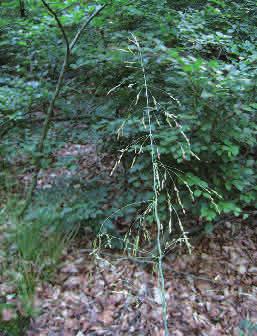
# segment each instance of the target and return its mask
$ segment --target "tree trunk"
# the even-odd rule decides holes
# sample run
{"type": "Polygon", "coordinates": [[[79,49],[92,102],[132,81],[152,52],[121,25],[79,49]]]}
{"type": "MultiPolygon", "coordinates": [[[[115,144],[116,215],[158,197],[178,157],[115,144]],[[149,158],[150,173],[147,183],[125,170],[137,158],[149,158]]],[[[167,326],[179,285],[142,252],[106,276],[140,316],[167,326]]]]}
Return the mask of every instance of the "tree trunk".
{"type": "Polygon", "coordinates": [[[25,4],[24,0],[21,0],[19,1],[20,5],[20,16],[21,18],[25,18],[26,17],[25,8],[25,4]]]}

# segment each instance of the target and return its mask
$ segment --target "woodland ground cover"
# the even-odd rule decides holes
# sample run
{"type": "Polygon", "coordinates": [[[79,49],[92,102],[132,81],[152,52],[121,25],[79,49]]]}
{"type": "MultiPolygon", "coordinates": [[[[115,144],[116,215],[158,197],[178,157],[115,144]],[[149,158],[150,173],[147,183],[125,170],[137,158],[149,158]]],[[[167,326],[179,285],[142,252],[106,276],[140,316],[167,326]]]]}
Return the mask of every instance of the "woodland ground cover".
{"type": "MultiPolygon", "coordinates": [[[[255,0],[226,1],[219,0],[178,2],[166,0],[129,2],[125,0],[88,2],[67,0],[54,2],[26,0],[22,1],[1,1],[0,41],[0,139],[0,198],[1,224],[4,249],[0,257],[2,278],[16,286],[14,292],[8,294],[19,298],[18,314],[26,318],[35,315],[33,300],[38,284],[50,280],[54,274],[65,249],[75,239],[83,240],[96,257],[108,248],[110,253],[119,250],[131,258],[154,263],[158,275],[164,325],[168,330],[166,290],[162,259],[182,243],[190,253],[194,246],[194,237],[210,236],[221,222],[223,217],[232,215],[243,223],[248,220],[253,221],[256,210],[256,96],[257,70],[256,29],[257,13],[255,0]],[[88,245],[88,237],[94,244],[88,245]]],[[[4,296],[0,298],[0,310],[15,309],[4,296]]]]}

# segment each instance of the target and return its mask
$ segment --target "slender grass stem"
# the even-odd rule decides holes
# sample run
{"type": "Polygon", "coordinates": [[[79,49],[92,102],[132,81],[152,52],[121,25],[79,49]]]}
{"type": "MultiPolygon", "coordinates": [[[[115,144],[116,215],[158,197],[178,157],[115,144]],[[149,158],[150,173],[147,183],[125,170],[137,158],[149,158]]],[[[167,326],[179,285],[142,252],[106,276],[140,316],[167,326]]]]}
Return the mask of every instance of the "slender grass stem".
{"type": "Polygon", "coordinates": [[[165,296],[165,282],[162,262],[163,256],[161,242],[161,237],[162,227],[159,215],[158,208],[158,195],[159,197],[158,188],[158,184],[157,180],[158,172],[157,173],[158,168],[156,150],[156,146],[154,142],[154,137],[152,128],[151,113],[149,94],[147,79],[144,63],[142,51],[140,45],[137,40],[137,39],[133,34],[134,41],[138,49],[140,59],[140,63],[143,75],[144,81],[144,86],[146,102],[146,111],[148,122],[148,128],[151,150],[151,156],[153,175],[153,184],[154,198],[153,202],[154,206],[153,208],[154,212],[154,217],[156,222],[157,228],[157,234],[156,241],[158,252],[158,270],[159,284],[161,295],[162,307],[163,325],[164,323],[165,336],[169,335],[168,327],[167,310],[167,304],[165,296]]]}

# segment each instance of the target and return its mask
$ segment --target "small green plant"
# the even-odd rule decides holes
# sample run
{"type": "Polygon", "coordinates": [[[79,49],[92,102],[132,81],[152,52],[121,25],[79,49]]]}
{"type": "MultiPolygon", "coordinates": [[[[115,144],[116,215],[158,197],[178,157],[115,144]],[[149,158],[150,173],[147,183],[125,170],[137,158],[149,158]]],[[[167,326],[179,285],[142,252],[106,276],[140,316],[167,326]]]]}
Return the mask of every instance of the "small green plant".
{"type": "Polygon", "coordinates": [[[30,318],[28,317],[24,317],[20,315],[19,316],[9,321],[1,321],[0,319],[0,330],[1,336],[18,336],[25,335],[30,322],[30,318]]]}
{"type": "Polygon", "coordinates": [[[13,216],[7,216],[7,210],[5,217],[8,224],[6,230],[5,253],[6,257],[5,268],[1,270],[6,281],[8,281],[13,288],[19,307],[19,312],[22,316],[27,317],[33,316],[37,313],[34,308],[34,297],[36,288],[40,282],[49,280],[54,274],[64,248],[68,246],[76,233],[74,227],[70,230],[63,230],[56,224],[55,226],[52,222],[47,223],[40,218],[18,220],[13,216]]]}
{"type": "Polygon", "coordinates": [[[254,336],[257,332],[257,323],[254,323],[250,320],[249,320],[246,319],[241,321],[239,326],[240,330],[239,336],[254,336]]]}

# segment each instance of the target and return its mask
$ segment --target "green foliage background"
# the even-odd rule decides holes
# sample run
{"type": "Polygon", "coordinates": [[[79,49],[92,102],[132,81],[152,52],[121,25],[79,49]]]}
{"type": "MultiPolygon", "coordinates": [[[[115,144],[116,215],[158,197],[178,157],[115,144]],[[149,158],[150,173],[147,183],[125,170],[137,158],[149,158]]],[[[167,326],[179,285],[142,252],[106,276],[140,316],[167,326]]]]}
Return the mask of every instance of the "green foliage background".
{"type": "MultiPolygon", "coordinates": [[[[70,123],[54,122],[41,163],[43,170],[58,165],[76,170],[76,163],[71,157],[69,162],[53,162],[52,154],[67,142],[83,144],[90,142],[97,143],[98,152],[116,156],[119,150],[146,133],[140,121],[145,100],[141,96],[137,105],[132,104],[142,85],[142,74],[134,67],[128,67],[126,62],[137,62],[137,54],[123,52],[130,46],[131,32],[137,37],[142,47],[148,79],[160,110],[156,110],[155,138],[163,164],[182,170],[182,179],[174,175],[174,179],[180,190],[184,206],[188,214],[212,221],[219,216],[205,188],[211,188],[223,197],[216,200],[220,213],[247,214],[248,210],[256,204],[256,86],[257,80],[256,21],[257,17],[255,1],[182,1],[126,1],[119,0],[110,2],[103,13],[94,22],[83,36],[72,57],[61,95],[56,108],[58,117],[71,118],[70,123]],[[177,116],[181,129],[190,140],[191,149],[176,127],[168,128],[161,110],[177,116]],[[90,126],[81,129],[73,127],[78,116],[86,117],[83,122],[90,126]],[[126,121],[122,138],[117,139],[117,129],[126,121]],[[185,182],[193,189],[195,201],[192,201],[185,182]],[[108,91],[121,83],[116,91],[107,96],[108,91]],[[190,154],[190,149],[199,157],[200,161],[190,154]]],[[[8,197],[18,193],[23,197],[25,191],[19,176],[31,171],[35,146],[42,124],[35,121],[39,112],[44,113],[52,94],[64,52],[61,35],[54,20],[37,1],[25,0],[26,18],[19,18],[19,1],[1,1],[1,49],[0,53],[1,71],[0,88],[1,146],[1,182],[3,205],[8,197]]],[[[121,163],[122,171],[116,178],[115,186],[109,183],[103,173],[85,182],[78,172],[76,177],[57,182],[49,191],[38,191],[28,217],[42,218],[38,207],[45,207],[55,222],[57,217],[68,225],[79,223],[96,227],[106,216],[125,204],[149,199],[151,178],[147,144],[132,169],[128,169],[133,159],[135,146],[125,155],[121,163]],[[122,197],[115,197],[114,188],[121,191],[122,197]],[[73,189],[80,182],[81,188],[73,189]],[[49,197],[54,200],[49,205],[49,197]]],[[[57,13],[69,36],[73,35],[82,18],[94,10],[96,5],[103,2],[86,4],[82,1],[55,1],[51,6],[57,13]]],[[[138,209],[132,209],[127,219],[134,216],[138,209]]],[[[174,207],[179,211],[179,205],[174,195],[174,207]]]]}

